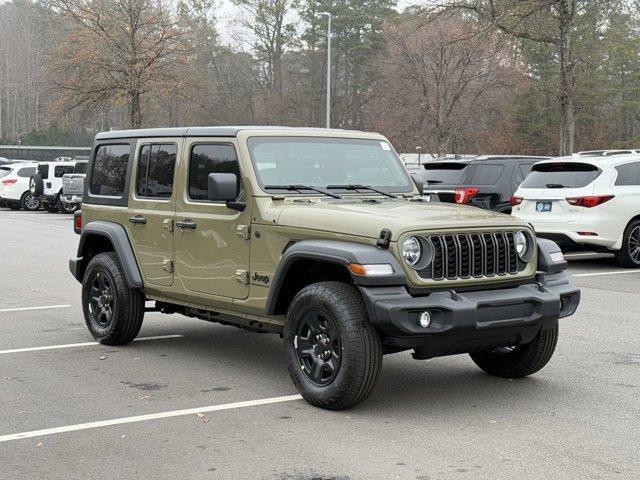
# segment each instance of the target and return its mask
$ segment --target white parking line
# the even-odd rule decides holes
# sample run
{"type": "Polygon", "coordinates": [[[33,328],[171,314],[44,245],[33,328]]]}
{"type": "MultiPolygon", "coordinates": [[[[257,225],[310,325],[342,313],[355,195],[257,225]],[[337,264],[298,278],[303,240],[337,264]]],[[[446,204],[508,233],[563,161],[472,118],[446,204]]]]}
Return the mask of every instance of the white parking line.
{"type": "Polygon", "coordinates": [[[298,395],[285,396],[268,398],[217,405],[186,409],[129,417],[93,422],[39,430],[30,431],[0,436],[0,443],[5,442],[22,439],[56,434],[104,427],[125,424],[182,416],[193,415],[199,413],[203,413],[228,410],[300,400],[302,397],[298,395]]]}
{"type": "Polygon", "coordinates": [[[67,308],[71,306],[69,305],[52,305],[48,306],[28,307],[18,308],[14,308],[0,309],[0,313],[11,312],[21,311],[36,310],[50,309],[63,308],[67,308]]]}
{"type": "MultiPolygon", "coordinates": [[[[62,349],[80,347],[102,345],[97,342],[86,342],[82,343],[66,344],[35,347],[4,350],[0,350],[0,355],[37,351],[48,350],[62,349]]],[[[142,341],[166,339],[177,338],[183,338],[183,335],[176,334],[177,335],[150,336],[134,339],[134,341],[142,341]]]]}
{"type": "Polygon", "coordinates": [[[636,274],[640,273],[640,270],[626,270],[622,271],[618,271],[600,272],[594,273],[576,274],[570,275],[573,277],[585,277],[596,276],[611,275],[632,274],[636,274]]]}

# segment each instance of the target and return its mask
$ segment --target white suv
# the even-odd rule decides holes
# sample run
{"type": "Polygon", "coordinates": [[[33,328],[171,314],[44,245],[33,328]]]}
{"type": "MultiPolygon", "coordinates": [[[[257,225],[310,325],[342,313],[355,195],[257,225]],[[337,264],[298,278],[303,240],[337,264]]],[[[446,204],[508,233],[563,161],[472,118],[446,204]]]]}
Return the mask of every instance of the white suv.
{"type": "Polygon", "coordinates": [[[24,209],[34,211],[40,207],[40,201],[31,194],[29,183],[30,179],[36,170],[36,164],[32,163],[18,163],[0,166],[0,203],[14,210],[24,209]]]}
{"type": "Polygon", "coordinates": [[[625,154],[627,155],[561,157],[537,163],[512,197],[513,215],[531,223],[538,236],[552,239],[565,248],[578,247],[615,252],[617,261],[624,267],[640,268],[640,154],[625,154]]]}

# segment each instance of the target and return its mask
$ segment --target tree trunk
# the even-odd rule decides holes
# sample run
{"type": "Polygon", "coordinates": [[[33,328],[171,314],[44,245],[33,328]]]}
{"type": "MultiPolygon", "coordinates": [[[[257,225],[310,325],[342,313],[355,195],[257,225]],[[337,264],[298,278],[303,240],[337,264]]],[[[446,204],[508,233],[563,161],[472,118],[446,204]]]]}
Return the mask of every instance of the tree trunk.
{"type": "Polygon", "coordinates": [[[559,155],[572,155],[574,147],[575,122],[574,113],[574,88],[575,84],[574,73],[574,65],[572,55],[572,29],[575,6],[573,0],[564,0],[561,5],[560,10],[560,42],[559,46],[560,68],[560,84],[559,99],[561,123],[559,155]]]}
{"type": "Polygon", "coordinates": [[[142,122],[141,112],[140,97],[140,92],[136,91],[131,93],[130,116],[130,120],[131,128],[136,129],[141,128],[142,122]]]}

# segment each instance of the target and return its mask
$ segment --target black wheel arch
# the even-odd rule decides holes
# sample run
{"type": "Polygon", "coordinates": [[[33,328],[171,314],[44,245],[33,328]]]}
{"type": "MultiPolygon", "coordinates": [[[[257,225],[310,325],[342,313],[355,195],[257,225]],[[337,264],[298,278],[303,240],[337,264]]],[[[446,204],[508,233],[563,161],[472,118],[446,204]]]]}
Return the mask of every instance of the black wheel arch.
{"type": "Polygon", "coordinates": [[[77,253],[77,257],[70,260],[70,269],[75,278],[81,283],[86,267],[94,256],[104,252],[113,251],[117,257],[124,272],[127,283],[130,288],[143,288],[142,276],[126,230],[121,225],[114,222],[102,221],[94,221],[83,226],[77,253]]]}
{"type": "Polygon", "coordinates": [[[335,280],[353,283],[358,286],[382,286],[403,285],[407,283],[403,268],[389,250],[371,245],[345,241],[331,240],[303,240],[290,243],[284,251],[270,287],[265,310],[267,315],[278,315],[285,314],[288,305],[298,291],[310,284],[320,281],[335,280]],[[364,264],[391,264],[394,273],[390,275],[371,277],[358,276],[351,273],[347,266],[351,263],[364,264]]]}

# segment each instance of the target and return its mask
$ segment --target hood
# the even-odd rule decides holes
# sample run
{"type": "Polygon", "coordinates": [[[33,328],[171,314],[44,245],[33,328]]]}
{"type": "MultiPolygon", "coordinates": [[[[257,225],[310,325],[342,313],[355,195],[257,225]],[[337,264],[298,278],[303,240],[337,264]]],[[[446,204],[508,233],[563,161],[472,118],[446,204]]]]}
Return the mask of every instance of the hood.
{"type": "Polygon", "coordinates": [[[392,240],[396,241],[405,232],[461,228],[508,227],[527,226],[523,221],[511,216],[468,206],[436,202],[432,203],[401,200],[382,200],[378,203],[368,203],[361,200],[325,200],[308,203],[298,202],[273,202],[269,207],[270,213],[278,225],[296,228],[309,229],[366,237],[377,238],[382,229],[387,228],[392,232],[392,240]]]}

